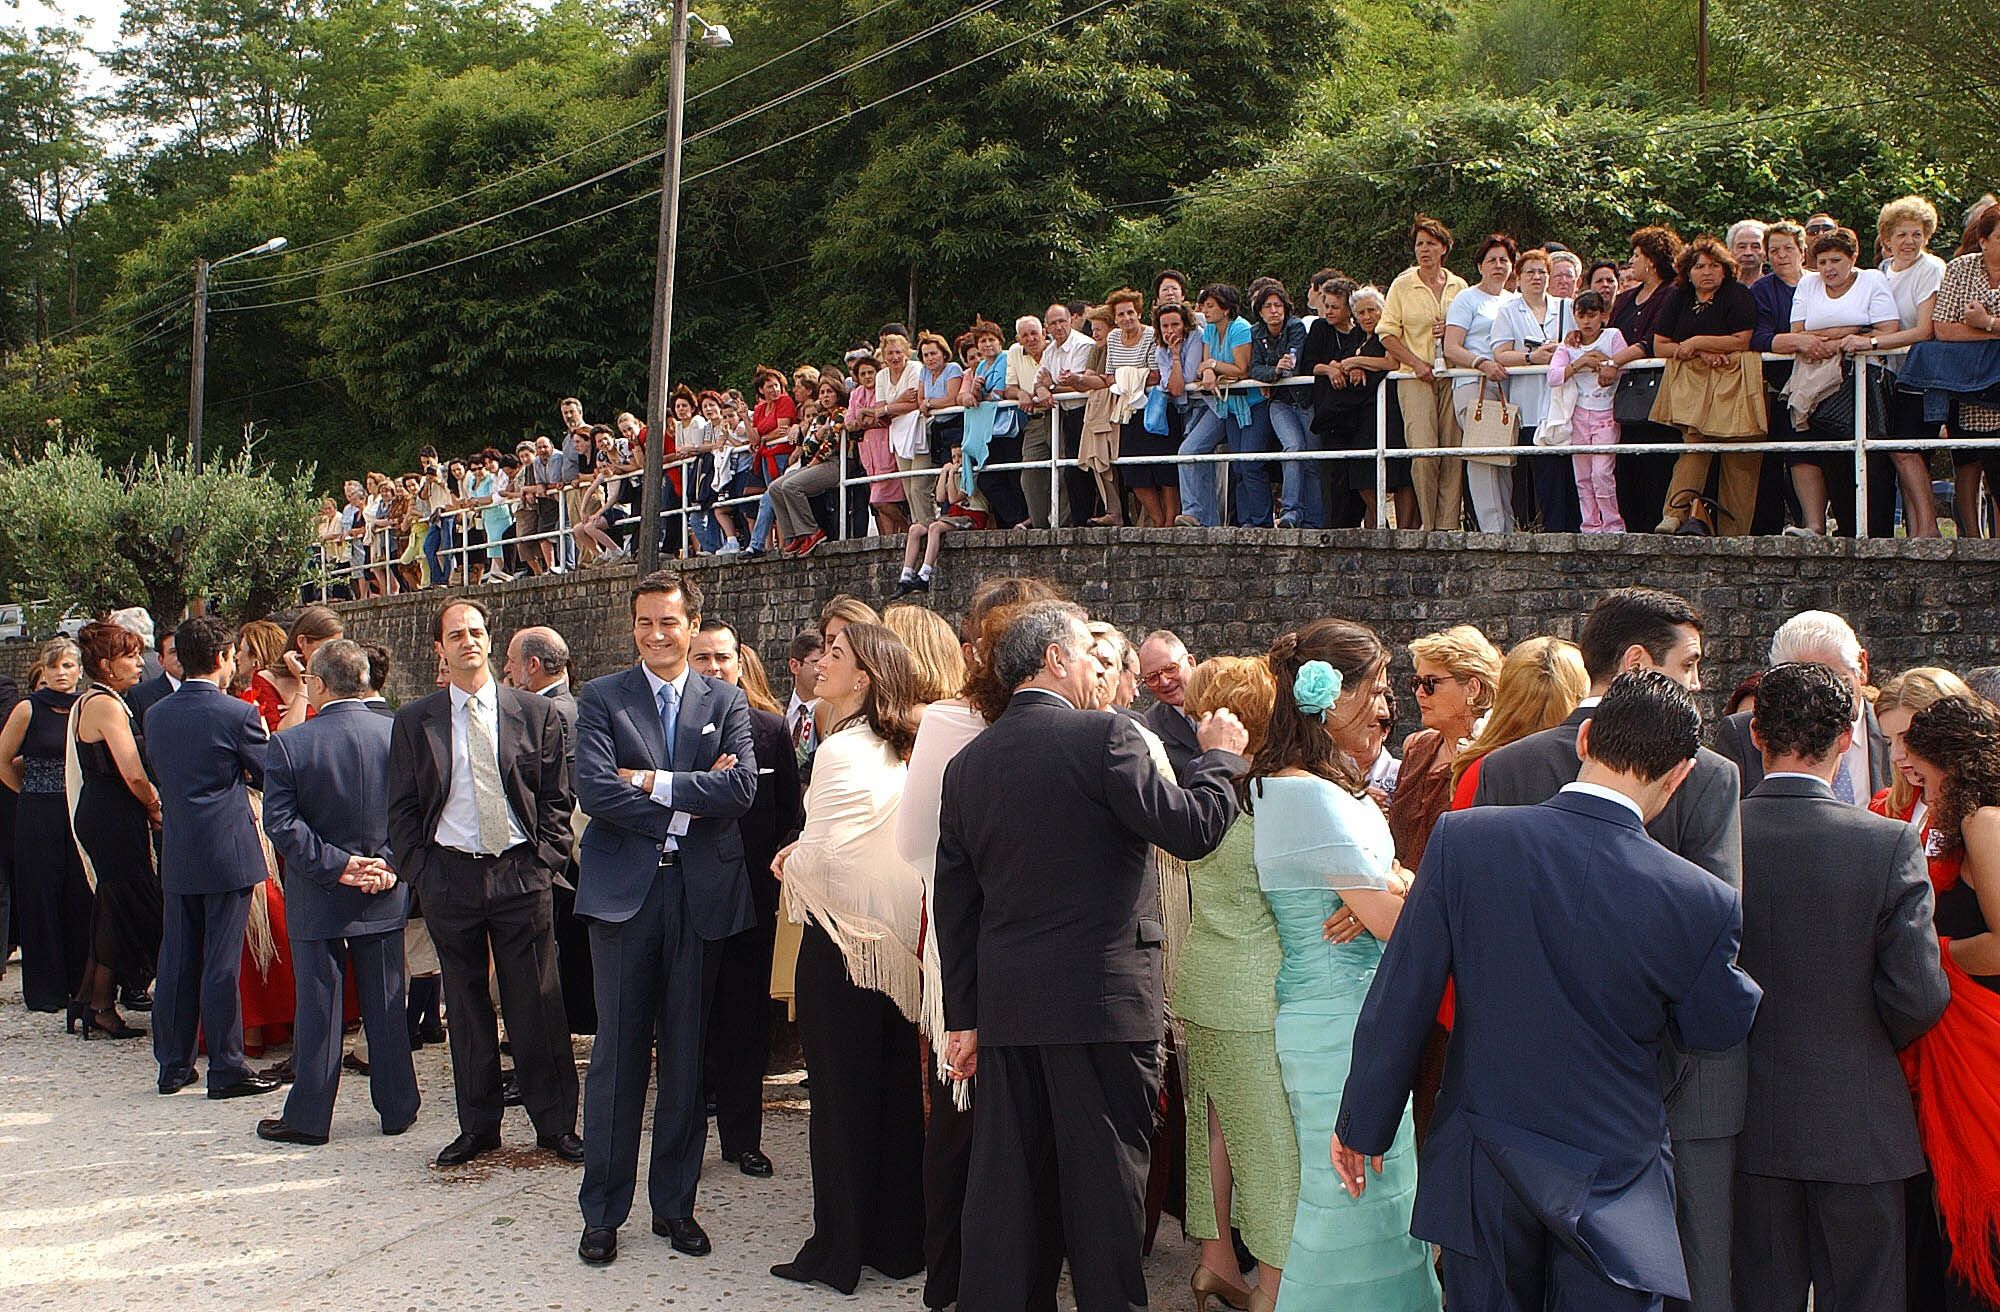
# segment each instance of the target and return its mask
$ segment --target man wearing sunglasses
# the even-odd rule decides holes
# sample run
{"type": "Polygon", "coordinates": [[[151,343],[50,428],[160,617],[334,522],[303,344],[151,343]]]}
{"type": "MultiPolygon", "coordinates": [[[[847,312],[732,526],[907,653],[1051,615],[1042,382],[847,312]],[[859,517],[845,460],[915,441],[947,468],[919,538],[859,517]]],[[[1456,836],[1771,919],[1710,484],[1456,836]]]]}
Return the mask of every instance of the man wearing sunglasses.
{"type": "Polygon", "coordinates": [[[1157,630],[1147,635],[1139,647],[1141,681],[1157,701],[1145,714],[1145,723],[1162,741],[1177,778],[1184,785],[1194,759],[1201,754],[1194,723],[1183,709],[1186,681],[1192,674],[1196,663],[1182,640],[1170,630],[1157,630]]]}

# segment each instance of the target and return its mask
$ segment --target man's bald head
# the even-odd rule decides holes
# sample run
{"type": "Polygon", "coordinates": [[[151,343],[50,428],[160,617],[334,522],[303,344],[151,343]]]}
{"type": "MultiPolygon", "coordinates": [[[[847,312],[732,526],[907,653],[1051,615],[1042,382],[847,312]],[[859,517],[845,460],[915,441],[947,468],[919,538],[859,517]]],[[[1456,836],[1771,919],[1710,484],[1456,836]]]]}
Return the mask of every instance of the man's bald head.
{"type": "Polygon", "coordinates": [[[1195,663],[1182,639],[1170,630],[1156,630],[1145,636],[1138,649],[1141,680],[1157,699],[1171,706],[1180,707],[1183,701],[1185,680],[1192,674],[1195,663]]]}
{"type": "Polygon", "coordinates": [[[547,626],[534,626],[517,631],[509,643],[503,673],[510,684],[531,692],[538,692],[566,677],[570,661],[569,649],[560,634],[547,626]]]}

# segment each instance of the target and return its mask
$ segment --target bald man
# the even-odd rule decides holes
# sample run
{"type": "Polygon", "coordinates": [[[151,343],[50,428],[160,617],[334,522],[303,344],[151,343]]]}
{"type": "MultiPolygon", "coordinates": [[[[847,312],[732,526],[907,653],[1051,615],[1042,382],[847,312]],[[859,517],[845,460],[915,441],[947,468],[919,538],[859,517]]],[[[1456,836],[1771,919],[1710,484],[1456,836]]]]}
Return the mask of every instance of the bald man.
{"type": "MultiPolygon", "coordinates": [[[[547,626],[533,626],[516,631],[507,647],[503,672],[508,684],[551,701],[564,725],[566,737],[565,754],[573,774],[577,711],[570,679],[570,651],[559,632],[547,626]]],[[[596,1029],[594,986],[587,928],[574,915],[576,864],[573,847],[571,860],[556,879],[552,891],[559,973],[568,1023],[572,1034],[592,1034],[596,1029]]],[[[572,831],[579,841],[588,822],[579,809],[572,812],[572,831]]]]}

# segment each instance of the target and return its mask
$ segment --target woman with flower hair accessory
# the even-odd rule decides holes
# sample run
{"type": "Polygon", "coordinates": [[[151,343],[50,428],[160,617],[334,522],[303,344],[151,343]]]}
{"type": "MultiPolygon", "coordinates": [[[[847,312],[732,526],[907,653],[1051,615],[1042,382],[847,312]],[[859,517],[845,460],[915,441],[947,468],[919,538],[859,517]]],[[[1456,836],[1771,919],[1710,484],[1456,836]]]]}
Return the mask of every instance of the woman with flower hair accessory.
{"type": "Polygon", "coordinates": [[[1282,1310],[1337,1307],[1349,1312],[1438,1308],[1441,1301],[1427,1246],[1408,1234],[1417,1176],[1412,1129],[1407,1110],[1378,1184],[1359,1199],[1348,1198],[1324,1151],[1350,1065],[1355,1024],[1408,889],[1408,875],[1397,866],[1386,819],[1365,793],[1366,780],[1353,758],[1386,710],[1388,654],[1375,632],[1354,622],[1323,618],[1278,638],[1268,657],[1278,694],[1270,723],[1243,787],[1245,808],[1253,815],[1257,876],[1276,923],[1283,953],[1276,983],[1275,1046],[1300,1148],[1301,1178],[1293,1232],[1276,1307],[1282,1310]],[[1343,943],[1330,940],[1325,922],[1344,906],[1365,931],[1343,943]]]}

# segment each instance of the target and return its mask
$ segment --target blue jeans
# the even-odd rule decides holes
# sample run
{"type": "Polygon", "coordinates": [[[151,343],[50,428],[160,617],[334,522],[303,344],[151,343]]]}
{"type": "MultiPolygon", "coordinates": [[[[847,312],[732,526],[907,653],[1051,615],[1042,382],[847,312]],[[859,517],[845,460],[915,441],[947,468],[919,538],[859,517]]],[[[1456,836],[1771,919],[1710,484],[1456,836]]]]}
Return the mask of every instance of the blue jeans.
{"type": "MultiPolygon", "coordinates": [[[[756,515],[748,548],[753,551],[764,549],[775,522],[775,510],[767,491],[759,499],[756,515]]],[[[773,453],[780,475],[789,465],[789,453],[773,453]]]]}
{"type": "MultiPolygon", "coordinates": [[[[1219,508],[1217,502],[1217,465],[1188,463],[1178,467],[1182,512],[1207,528],[1219,525],[1219,508]]],[[[1183,456],[1211,454],[1223,445],[1226,425],[1235,426],[1198,399],[1188,408],[1184,436],[1178,452],[1183,456]]]]}
{"type": "MultiPolygon", "coordinates": [[[[1294,460],[1282,462],[1280,517],[1292,517],[1298,527],[1320,528],[1325,526],[1325,512],[1317,464],[1294,460]]],[[[1308,411],[1283,402],[1268,402],[1256,409],[1270,429],[1279,447],[1287,453],[1309,450],[1314,448],[1308,411]]]]}
{"type": "MultiPolygon", "coordinates": [[[[1253,407],[1247,425],[1211,410],[1205,402],[1198,401],[1190,408],[1187,432],[1179,451],[1183,455],[1209,454],[1225,444],[1232,454],[1271,450],[1269,419],[1263,414],[1269,404],[1253,407]]],[[[1231,463],[1230,473],[1236,525],[1269,527],[1271,520],[1271,493],[1269,471],[1265,461],[1231,463]]],[[[1183,511],[1206,527],[1216,527],[1221,521],[1216,499],[1216,464],[1188,464],[1179,470],[1183,511]]]]}
{"type": "Polygon", "coordinates": [[[451,572],[449,561],[440,558],[451,552],[454,546],[454,535],[451,521],[447,517],[431,523],[424,538],[423,552],[430,571],[431,582],[441,585],[448,584],[451,572]]]}

